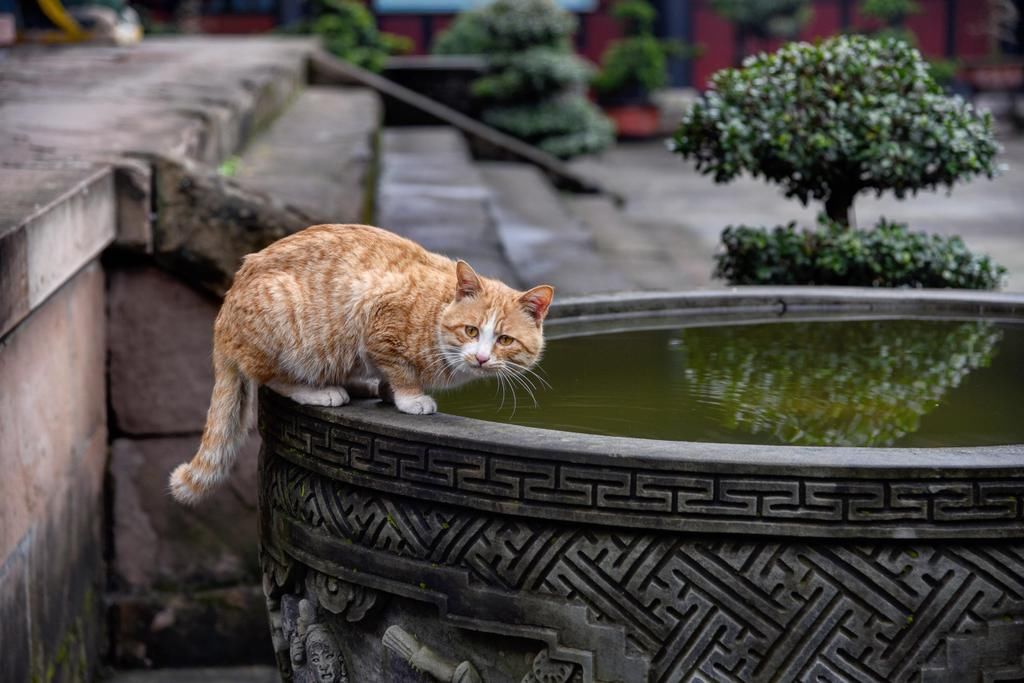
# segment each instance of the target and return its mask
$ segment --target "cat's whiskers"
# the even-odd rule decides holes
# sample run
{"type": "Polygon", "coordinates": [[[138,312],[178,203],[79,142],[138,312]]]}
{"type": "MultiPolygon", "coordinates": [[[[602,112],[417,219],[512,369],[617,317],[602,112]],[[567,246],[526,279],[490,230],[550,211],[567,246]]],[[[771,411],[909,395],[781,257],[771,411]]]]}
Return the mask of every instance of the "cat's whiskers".
{"type": "Polygon", "coordinates": [[[510,382],[524,389],[530,397],[535,407],[539,405],[535,398],[534,391],[535,387],[531,384],[520,374],[506,367],[502,368],[510,382]]]}
{"type": "Polygon", "coordinates": [[[515,416],[518,406],[517,395],[515,391],[515,387],[512,383],[509,377],[509,371],[505,368],[499,366],[496,373],[502,383],[507,383],[513,400],[513,407],[511,417],[515,416]]]}
{"type": "Polygon", "coordinates": [[[507,360],[503,362],[518,370],[521,376],[528,376],[534,378],[548,389],[552,389],[552,387],[548,381],[543,377],[529,367],[513,362],[515,361],[507,360]]]}

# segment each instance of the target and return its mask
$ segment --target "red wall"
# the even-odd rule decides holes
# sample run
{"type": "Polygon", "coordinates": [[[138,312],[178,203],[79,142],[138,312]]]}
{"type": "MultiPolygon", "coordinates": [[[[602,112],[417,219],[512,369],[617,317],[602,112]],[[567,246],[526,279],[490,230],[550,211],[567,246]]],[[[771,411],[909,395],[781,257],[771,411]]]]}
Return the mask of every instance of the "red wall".
{"type": "MultiPolygon", "coordinates": [[[[691,20],[694,39],[703,49],[702,55],[694,60],[692,72],[694,86],[703,88],[716,70],[734,65],[735,38],[732,26],[710,9],[710,0],[691,0],[691,20]]],[[[958,0],[955,4],[957,13],[954,23],[956,55],[962,58],[981,57],[988,53],[989,39],[985,33],[987,13],[987,2],[958,0]]],[[[923,12],[908,19],[907,25],[917,36],[922,51],[928,56],[944,56],[947,43],[946,0],[919,0],[923,12]]],[[[597,63],[609,43],[619,37],[618,25],[610,15],[610,8],[615,0],[599,0],[598,10],[580,16],[581,31],[578,42],[581,54],[597,63]]],[[[406,36],[414,41],[414,55],[429,51],[429,40],[436,37],[454,18],[450,15],[418,15],[382,15],[377,19],[382,30],[406,36]]],[[[837,34],[841,30],[840,0],[814,0],[813,16],[799,37],[805,41],[837,34]]],[[[204,28],[212,32],[253,32],[267,30],[273,25],[274,18],[269,16],[228,16],[204,17],[204,28]]],[[[860,0],[851,0],[851,30],[873,29],[879,26],[860,16],[856,9],[860,0]]],[[[748,54],[777,48],[781,42],[749,39],[745,47],[748,54]]],[[[361,0],[369,6],[372,0],[361,0]]]]}

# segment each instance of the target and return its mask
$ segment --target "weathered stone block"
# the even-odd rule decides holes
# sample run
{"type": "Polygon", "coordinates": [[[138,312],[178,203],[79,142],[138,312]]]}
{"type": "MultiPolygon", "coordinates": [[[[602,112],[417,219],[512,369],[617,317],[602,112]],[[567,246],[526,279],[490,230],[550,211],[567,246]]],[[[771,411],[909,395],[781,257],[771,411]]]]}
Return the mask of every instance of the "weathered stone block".
{"type": "Polygon", "coordinates": [[[6,556],[44,515],[47,501],[59,494],[99,427],[105,427],[105,325],[102,270],[93,264],[77,275],[0,343],[0,461],[0,559],[6,556]]]}
{"type": "Polygon", "coordinates": [[[380,123],[380,101],[375,94],[367,90],[311,87],[305,90],[267,132],[247,148],[239,163],[236,178],[239,182],[304,210],[317,222],[348,223],[365,222],[363,212],[368,200],[367,180],[373,157],[373,140],[380,123]]]}
{"type": "Polygon", "coordinates": [[[193,456],[199,444],[199,436],[135,440],[119,439],[114,441],[110,468],[114,490],[114,552],[113,575],[120,589],[137,593],[159,589],[203,588],[238,583],[251,583],[257,581],[256,474],[258,440],[254,435],[239,454],[238,467],[229,482],[197,507],[186,507],[175,502],[167,492],[167,480],[172,469],[193,456]]]}
{"type": "Polygon", "coordinates": [[[30,676],[30,660],[31,654],[28,623],[28,569],[27,552],[28,538],[22,547],[18,548],[0,563],[0,641],[3,649],[0,658],[0,681],[28,681],[30,676]]]}
{"type": "Polygon", "coordinates": [[[105,324],[102,270],[94,263],[69,281],[0,342],[0,472],[0,580],[0,681],[87,681],[97,660],[100,629],[99,593],[102,582],[102,486],[107,454],[105,383],[105,324]]]}
{"type": "Polygon", "coordinates": [[[212,298],[200,294],[172,276],[150,265],[112,268],[109,274],[110,388],[114,422],[120,432],[130,434],[178,434],[202,431],[212,389],[212,336],[218,305],[212,298]]]}
{"type": "Polygon", "coordinates": [[[0,264],[4,273],[0,279],[0,335],[7,333],[31,311],[39,306],[76,272],[92,260],[115,238],[116,217],[113,176],[109,168],[92,167],[70,170],[0,169],[0,186],[11,200],[0,206],[0,264]]]}
{"type": "Polygon", "coordinates": [[[105,575],[102,556],[103,476],[107,451],[107,436],[104,424],[82,450],[81,459],[62,487],[53,491],[46,517],[35,525],[29,549],[29,610],[26,614],[31,626],[33,680],[74,683],[89,680],[98,661],[103,629],[101,599],[105,575]]]}
{"type": "Polygon", "coordinates": [[[187,593],[155,593],[142,598],[114,597],[110,607],[113,627],[111,656],[115,665],[127,667],[155,667],[228,666],[246,664],[272,664],[273,651],[262,589],[254,585],[187,593]]]}

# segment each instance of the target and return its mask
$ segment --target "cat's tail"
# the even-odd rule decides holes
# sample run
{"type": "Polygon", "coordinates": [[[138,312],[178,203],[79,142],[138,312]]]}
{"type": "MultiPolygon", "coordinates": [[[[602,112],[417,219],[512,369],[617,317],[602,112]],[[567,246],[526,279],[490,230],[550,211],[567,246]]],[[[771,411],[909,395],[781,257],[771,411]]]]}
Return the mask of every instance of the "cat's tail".
{"type": "Polygon", "coordinates": [[[236,364],[221,358],[215,352],[214,359],[215,381],[206,423],[199,450],[189,463],[182,464],[173,471],[170,478],[170,490],[174,498],[181,503],[190,505],[198,502],[229,476],[238,451],[249,430],[255,402],[255,383],[243,374],[236,364]]]}

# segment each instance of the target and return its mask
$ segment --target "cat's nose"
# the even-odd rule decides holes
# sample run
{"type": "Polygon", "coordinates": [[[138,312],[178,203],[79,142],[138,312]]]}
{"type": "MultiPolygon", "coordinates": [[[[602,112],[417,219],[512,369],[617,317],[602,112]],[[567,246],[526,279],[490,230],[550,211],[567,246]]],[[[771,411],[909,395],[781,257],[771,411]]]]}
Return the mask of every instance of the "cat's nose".
{"type": "Polygon", "coordinates": [[[490,358],[489,354],[479,351],[476,354],[476,358],[479,364],[482,365],[486,363],[490,358]]]}

